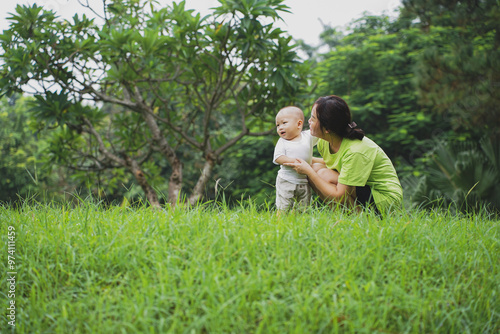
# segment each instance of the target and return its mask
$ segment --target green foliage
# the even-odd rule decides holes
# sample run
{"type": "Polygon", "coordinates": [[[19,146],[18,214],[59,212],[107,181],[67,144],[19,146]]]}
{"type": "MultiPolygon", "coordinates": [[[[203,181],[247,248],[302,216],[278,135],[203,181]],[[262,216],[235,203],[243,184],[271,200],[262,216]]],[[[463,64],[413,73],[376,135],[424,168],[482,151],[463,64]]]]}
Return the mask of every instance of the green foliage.
{"type": "Polygon", "coordinates": [[[445,122],[452,126],[455,132],[453,136],[441,136],[441,140],[450,142],[437,145],[428,161],[429,165],[427,175],[418,181],[410,178],[404,182],[411,185],[410,193],[415,204],[425,206],[453,206],[462,211],[477,210],[481,207],[489,207],[497,211],[500,206],[498,197],[499,169],[496,161],[498,157],[498,137],[490,136],[500,126],[499,95],[498,81],[500,76],[499,30],[500,8],[498,1],[444,1],[432,2],[417,0],[404,0],[400,18],[412,21],[414,26],[420,29],[423,43],[415,65],[415,82],[419,103],[434,113],[440,115],[445,122]],[[455,143],[454,136],[461,140],[483,138],[479,146],[475,143],[455,143]]]}
{"type": "Polygon", "coordinates": [[[263,138],[247,138],[234,148],[214,171],[214,179],[220,179],[219,191],[224,194],[226,200],[232,204],[237,201],[249,198],[258,205],[262,205],[267,202],[273,204],[275,199],[275,180],[279,167],[272,163],[272,154],[274,150],[275,143],[272,137],[270,136],[263,138]]]}
{"type": "MultiPolygon", "coordinates": [[[[1,243],[7,244],[7,226],[15,227],[17,280],[16,291],[16,332],[162,333],[296,333],[339,332],[354,333],[377,332],[406,333],[497,333],[500,328],[499,299],[500,264],[498,260],[500,229],[499,221],[483,215],[468,217],[422,212],[394,215],[382,220],[373,215],[314,210],[304,214],[278,217],[271,211],[258,211],[250,204],[231,210],[214,206],[187,210],[114,207],[104,211],[90,201],[83,201],[73,208],[27,204],[18,210],[0,208],[0,226],[1,243]]],[[[7,260],[0,263],[2,280],[6,280],[7,260]]]]}
{"type": "Polygon", "coordinates": [[[499,37],[500,5],[497,0],[475,1],[458,1],[444,0],[435,2],[419,0],[404,0],[401,16],[410,19],[416,19],[416,25],[423,32],[422,37],[425,41],[419,58],[416,74],[416,80],[420,102],[440,114],[444,114],[458,131],[465,129],[481,135],[483,131],[492,132],[500,126],[499,110],[500,94],[498,83],[500,76],[500,42],[499,37]]]}
{"type": "Polygon", "coordinates": [[[278,0],[254,1],[246,0],[224,1],[207,18],[186,10],[184,1],[157,10],[151,2],[130,0],[105,3],[105,24],[98,27],[92,19],[75,15],[72,20],[63,20],[37,6],[18,6],[11,19],[11,26],[0,38],[3,51],[0,86],[2,95],[32,89],[36,97],[32,110],[44,126],[55,131],[48,150],[51,163],[66,165],[82,173],[108,173],[109,187],[128,181],[127,178],[115,180],[125,174],[113,170],[123,170],[139,184],[151,203],[158,204],[154,189],[168,187],[169,201],[175,202],[179,196],[185,169],[190,185],[186,192],[192,192],[192,202],[199,199],[215,166],[226,151],[246,136],[267,134],[277,106],[292,104],[306,90],[302,84],[309,74],[307,67],[299,63],[290,37],[272,25],[288,7],[278,0]],[[202,163],[201,172],[195,167],[195,163],[202,163]]]}
{"type": "Polygon", "coordinates": [[[492,188],[497,180],[498,171],[491,168],[492,159],[487,160],[482,153],[473,152],[471,148],[454,148],[450,154],[441,146],[435,149],[435,156],[425,153],[433,149],[436,141],[453,141],[477,140],[495,130],[498,126],[498,80],[499,59],[498,26],[499,4],[494,1],[472,2],[403,0],[404,8],[397,20],[390,22],[387,17],[365,16],[352,23],[343,35],[331,27],[325,27],[322,39],[331,51],[318,57],[317,71],[319,95],[335,94],[346,98],[360,127],[385,150],[394,162],[401,178],[407,186],[406,192],[418,205],[437,204],[447,206],[453,203],[461,210],[469,210],[484,206],[498,208],[497,191],[492,188]],[[436,160],[444,159],[438,169],[436,160]],[[419,181],[418,176],[427,175],[419,181]]]}
{"type": "Polygon", "coordinates": [[[464,212],[477,211],[487,208],[493,211],[500,212],[500,142],[497,137],[484,137],[479,144],[472,142],[446,142],[437,143],[434,150],[430,155],[429,163],[426,169],[426,175],[418,179],[408,179],[404,182],[406,193],[414,206],[429,208],[437,207],[446,208],[451,207],[456,210],[464,212]]]}
{"type": "MultiPolygon", "coordinates": [[[[438,135],[442,136],[449,135],[450,127],[446,122],[439,122],[440,118],[425,107],[421,106],[415,93],[413,68],[417,61],[418,54],[424,43],[419,30],[412,28],[405,28],[404,22],[398,21],[392,22],[386,17],[365,16],[353,22],[342,39],[337,37],[330,52],[322,56],[323,60],[318,63],[316,73],[319,83],[317,91],[319,95],[338,95],[346,99],[350,106],[354,119],[370,138],[376,141],[396,163],[397,169],[405,174],[407,165],[415,163],[430,146],[428,139],[438,135]]],[[[409,173],[418,172],[419,167],[412,167],[409,173]]]]}
{"type": "MultiPolygon", "coordinates": [[[[2,128],[3,162],[9,176],[0,182],[10,194],[34,192],[32,177],[40,182],[43,174],[59,176],[69,167],[74,180],[62,182],[70,188],[87,184],[95,196],[107,196],[108,200],[139,199],[151,188],[173,201],[171,190],[177,187],[197,201],[202,193],[208,199],[216,198],[215,186],[224,187],[229,198],[236,199],[248,196],[263,202],[272,198],[275,170],[269,159],[273,146],[271,137],[256,137],[271,134],[273,116],[281,106],[295,104],[307,111],[317,96],[335,94],[344,97],[350,103],[355,122],[393,158],[400,177],[416,187],[419,181],[412,178],[428,174],[427,166],[435,163],[426,152],[434,148],[434,140],[456,141],[477,140],[498,127],[499,36],[498,25],[500,11],[498,1],[404,0],[399,19],[391,21],[388,17],[366,15],[351,23],[346,30],[325,26],[321,38],[330,51],[322,55],[304,45],[312,59],[299,63],[294,43],[275,23],[288,8],[281,0],[225,0],[206,17],[185,8],[185,1],[157,9],[152,1],[106,1],[104,26],[83,15],[64,20],[38,6],[18,6],[10,18],[11,26],[1,36],[0,96],[8,96],[21,91],[32,93],[36,99],[29,104],[30,115],[10,112],[1,120],[13,125],[2,128]],[[50,138],[32,142],[33,135],[18,125],[29,122],[39,136],[45,128],[51,133],[50,138]],[[45,150],[36,161],[52,168],[42,171],[38,162],[36,177],[32,155],[35,150],[45,150]],[[7,180],[15,180],[16,188],[8,188],[7,180]],[[147,183],[139,183],[138,175],[143,175],[147,183]]],[[[476,181],[462,184],[456,192],[446,188],[445,195],[431,182],[421,180],[419,189],[427,185],[424,196],[434,199],[442,195],[459,204],[476,181]]],[[[495,156],[483,144],[482,153],[448,156],[465,164],[467,159],[474,159],[474,173],[480,173],[486,155],[495,156]]],[[[466,197],[484,204],[490,195],[478,185],[466,197]]]]}
{"type": "MultiPolygon", "coordinates": [[[[31,105],[39,106],[33,98],[20,96],[16,94],[9,99],[5,97],[0,100],[0,121],[3,125],[0,131],[0,153],[2,157],[0,167],[0,171],[3,176],[0,181],[1,192],[0,202],[17,203],[26,198],[48,201],[72,201],[71,193],[87,194],[89,189],[95,188],[95,195],[110,201],[118,195],[115,193],[117,186],[110,187],[104,197],[102,190],[100,179],[103,175],[80,175],[76,173],[70,173],[67,168],[65,145],[70,140],[74,146],[79,142],[73,138],[76,132],[70,130],[66,127],[54,131],[52,135],[43,130],[44,126],[33,115],[29,110],[31,105]],[[53,153],[47,150],[48,146],[53,149],[53,153]],[[89,182],[93,182],[90,187],[89,182]]],[[[113,185],[116,179],[111,178],[110,185],[113,185]]],[[[74,156],[75,160],[83,157],[74,156]]],[[[50,108],[45,112],[51,112],[50,108]]]]}
{"type": "Polygon", "coordinates": [[[2,176],[0,179],[0,201],[13,201],[17,200],[17,195],[24,197],[35,191],[39,177],[35,171],[37,162],[36,157],[37,150],[36,139],[29,128],[29,122],[25,111],[26,99],[22,98],[16,100],[17,96],[9,100],[5,98],[0,99],[0,122],[2,125],[0,128],[0,154],[1,158],[0,173],[2,176]]]}
{"type": "Polygon", "coordinates": [[[15,94],[10,99],[0,98],[0,122],[2,126],[0,130],[0,172],[1,176],[0,181],[0,202],[15,203],[24,198],[48,199],[57,200],[64,198],[64,191],[73,191],[76,185],[65,178],[61,169],[56,168],[49,170],[44,164],[44,155],[43,148],[48,145],[48,138],[45,132],[39,131],[37,123],[28,112],[29,106],[33,99],[15,94]]]}

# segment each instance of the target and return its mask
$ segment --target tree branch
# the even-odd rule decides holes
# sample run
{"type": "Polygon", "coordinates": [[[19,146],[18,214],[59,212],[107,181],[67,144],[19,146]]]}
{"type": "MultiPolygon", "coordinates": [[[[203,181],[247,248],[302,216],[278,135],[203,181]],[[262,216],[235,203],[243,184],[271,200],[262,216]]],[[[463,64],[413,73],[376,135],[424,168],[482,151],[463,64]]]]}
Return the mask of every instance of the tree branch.
{"type": "Polygon", "coordinates": [[[234,137],[216,150],[214,153],[218,156],[230,147],[237,143],[238,141],[249,133],[248,129],[244,129],[246,130],[240,132],[237,136],[234,137]]]}
{"type": "Polygon", "coordinates": [[[256,137],[262,136],[265,136],[273,134],[275,131],[275,129],[271,129],[266,131],[260,132],[250,132],[246,135],[256,137]]]}
{"type": "MultiPolygon", "coordinates": [[[[104,20],[107,18],[102,16],[94,10],[90,5],[88,0],[86,0],[86,4],[82,3],[82,1],[81,0],[77,0],[78,2],[82,7],[90,9],[96,16],[104,20]]],[[[106,15],[106,11],[105,8],[106,8],[105,4],[105,0],[103,0],[103,4],[104,10],[105,15],[106,15]]]]}
{"type": "Polygon", "coordinates": [[[126,167],[127,163],[126,165],[126,161],[117,156],[107,150],[102,139],[100,135],[95,129],[92,124],[88,119],[84,117],[83,119],[88,128],[88,132],[93,135],[96,139],[98,143],[99,147],[99,151],[108,159],[116,163],[120,166],[126,167]]]}
{"type": "Polygon", "coordinates": [[[124,106],[132,110],[136,110],[136,104],[134,103],[130,100],[121,100],[110,96],[100,92],[96,90],[92,87],[88,85],[85,85],[85,88],[90,92],[96,96],[101,101],[110,103],[124,106]]]}
{"type": "Polygon", "coordinates": [[[174,125],[172,123],[170,120],[163,118],[157,115],[148,107],[143,111],[145,112],[157,120],[162,122],[166,124],[172,130],[177,133],[191,145],[195,148],[202,150],[202,145],[195,140],[181,129],[181,128],[174,125]]]}

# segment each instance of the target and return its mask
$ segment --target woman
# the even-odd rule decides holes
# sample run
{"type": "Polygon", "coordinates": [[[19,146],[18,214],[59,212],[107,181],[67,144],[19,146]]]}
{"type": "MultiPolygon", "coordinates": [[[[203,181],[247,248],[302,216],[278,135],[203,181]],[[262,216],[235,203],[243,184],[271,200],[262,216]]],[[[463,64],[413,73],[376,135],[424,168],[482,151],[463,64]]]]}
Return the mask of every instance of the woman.
{"type": "Polygon", "coordinates": [[[300,158],[294,163],[284,164],[292,167],[299,173],[307,175],[310,184],[322,200],[345,204],[349,207],[354,207],[358,205],[373,207],[375,211],[386,212],[391,208],[402,206],[402,188],[391,160],[379,146],[364,135],[363,131],[353,122],[349,107],[343,99],[334,95],[318,98],[312,108],[311,118],[309,120],[311,135],[320,138],[317,145],[321,158],[313,158],[312,166],[300,158]]]}

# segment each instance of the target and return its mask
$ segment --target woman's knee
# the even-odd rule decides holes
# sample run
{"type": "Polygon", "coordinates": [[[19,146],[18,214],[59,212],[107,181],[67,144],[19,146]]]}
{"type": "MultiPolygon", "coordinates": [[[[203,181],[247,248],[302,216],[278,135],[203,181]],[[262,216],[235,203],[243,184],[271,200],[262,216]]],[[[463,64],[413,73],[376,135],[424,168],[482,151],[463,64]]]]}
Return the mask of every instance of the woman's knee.
{"type": "Polygon", "coordinates": [[[314,163],[311,165],[314,171],[317,172],[322,169],[326,168],[325,164],[319,163],[314,163]]]}
{"type": "Polygon", "coordinates": [[[329,183],[334,184],[336,185],[338,182],[338,173],[335,171],[325,167],[316,171],[319,177],[325,181],[329,183]]]}

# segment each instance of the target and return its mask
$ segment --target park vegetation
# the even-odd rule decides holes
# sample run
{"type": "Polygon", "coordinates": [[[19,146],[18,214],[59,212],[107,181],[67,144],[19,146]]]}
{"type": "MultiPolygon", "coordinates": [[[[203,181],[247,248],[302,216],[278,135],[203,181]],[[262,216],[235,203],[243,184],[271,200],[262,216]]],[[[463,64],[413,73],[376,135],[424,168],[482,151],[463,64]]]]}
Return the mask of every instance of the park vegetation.
{"type": "Polygon", "coordinates": [[[102,198],[106,203],[147,202],[154,206],[181,201],[193,204],[211,200],[222,189],[231,204],[246,197],[261,203],[273,202],[275,167],[268,162],[276,137],[273,130],[274,115],[281,106],[293,104],[303,108],[307,115],[315,97],[331,94],[343,96],[351,106],[355,120],[388,154],[394,163],[404,187],[407,207],[452,207],[457,211],[500,208],[499,82],[500,78],[499,30],[500,10],[496,1],[403,1],[397,17],[366,14],[345,27],[326,26],[321,36],[322,45],[315,47],[294,40],[274,24],[287,9],[283,1],[255,0],[223,1],[207,17],[186,9],[183,1],[159,8],[148,1],[110,1],[97,19],[77,14],[68,21],[38,6],[18,6],[9,18],[11,27],[0,35],[1,59],[1,111],[0,148],[2,152],[1,200],[10,203],[31,196],[41,200],[70,200],[72,192],[102,198]]]}
{"type": "Polygon", "coordinates": [[[1,278],[15,270],[8,296],[16,318],[8,324],[18,333],[496,333],[500,332],[500,226],[498,216],[500,208],[500,91],[500,8],[498,1],[404,0],[396,16],[366,14],[344,27],[325,26],[318,47],[294,39],[275,25],[288,8],[282,0],[219,0],[220,5],[205,17],[185,9],[184,0],[161,8],[152,0],[105,1],[104,11],[93,18],[77,14],[68,21],[35,4],[17,7],[9,18],[11,27],[0,35],[0,241],[8,247],[9,258],[0,262],[1,278]],[[295,104],[308,114],[317,96],[336,94],[349,101],[356,123],[387,152],[395,165],[404,188],[405,207],[382,216],[370,211],[353,212],[341,207],[334,211],[316,198],[306,211],[277,214],[273,205],[276,168],[271,162],[275,140],[274,117],[278,108],[295,104]]]}
{"type": "MultiPolygon", "coordinates": [[[[499,220],[484,212],[470,216],[440,211],[416,211],[395,213],[383,219],[371,212],[353,213],[312,207],[304,213],[278,217],[273,209],[259,207],[250,200],[231,208],[222,201],[201,205],[189,210],[168,207],[160,210],[144,206],[136,208],[114,206],[107,209],[89,199],[78,199],[78,203],[54,206],[28,201],[17,209],[0,206],[0,232],[2,242],[7,243],[7,226],[15,229],[15,254],[17,270],[15,333],[442,333],[497,333],[500,329],[500,303],[498,283],[500,279],[500,227],[499,220]]],[[[0,265],[3,274],[8,271],[3,260],[0,265]]]]}

